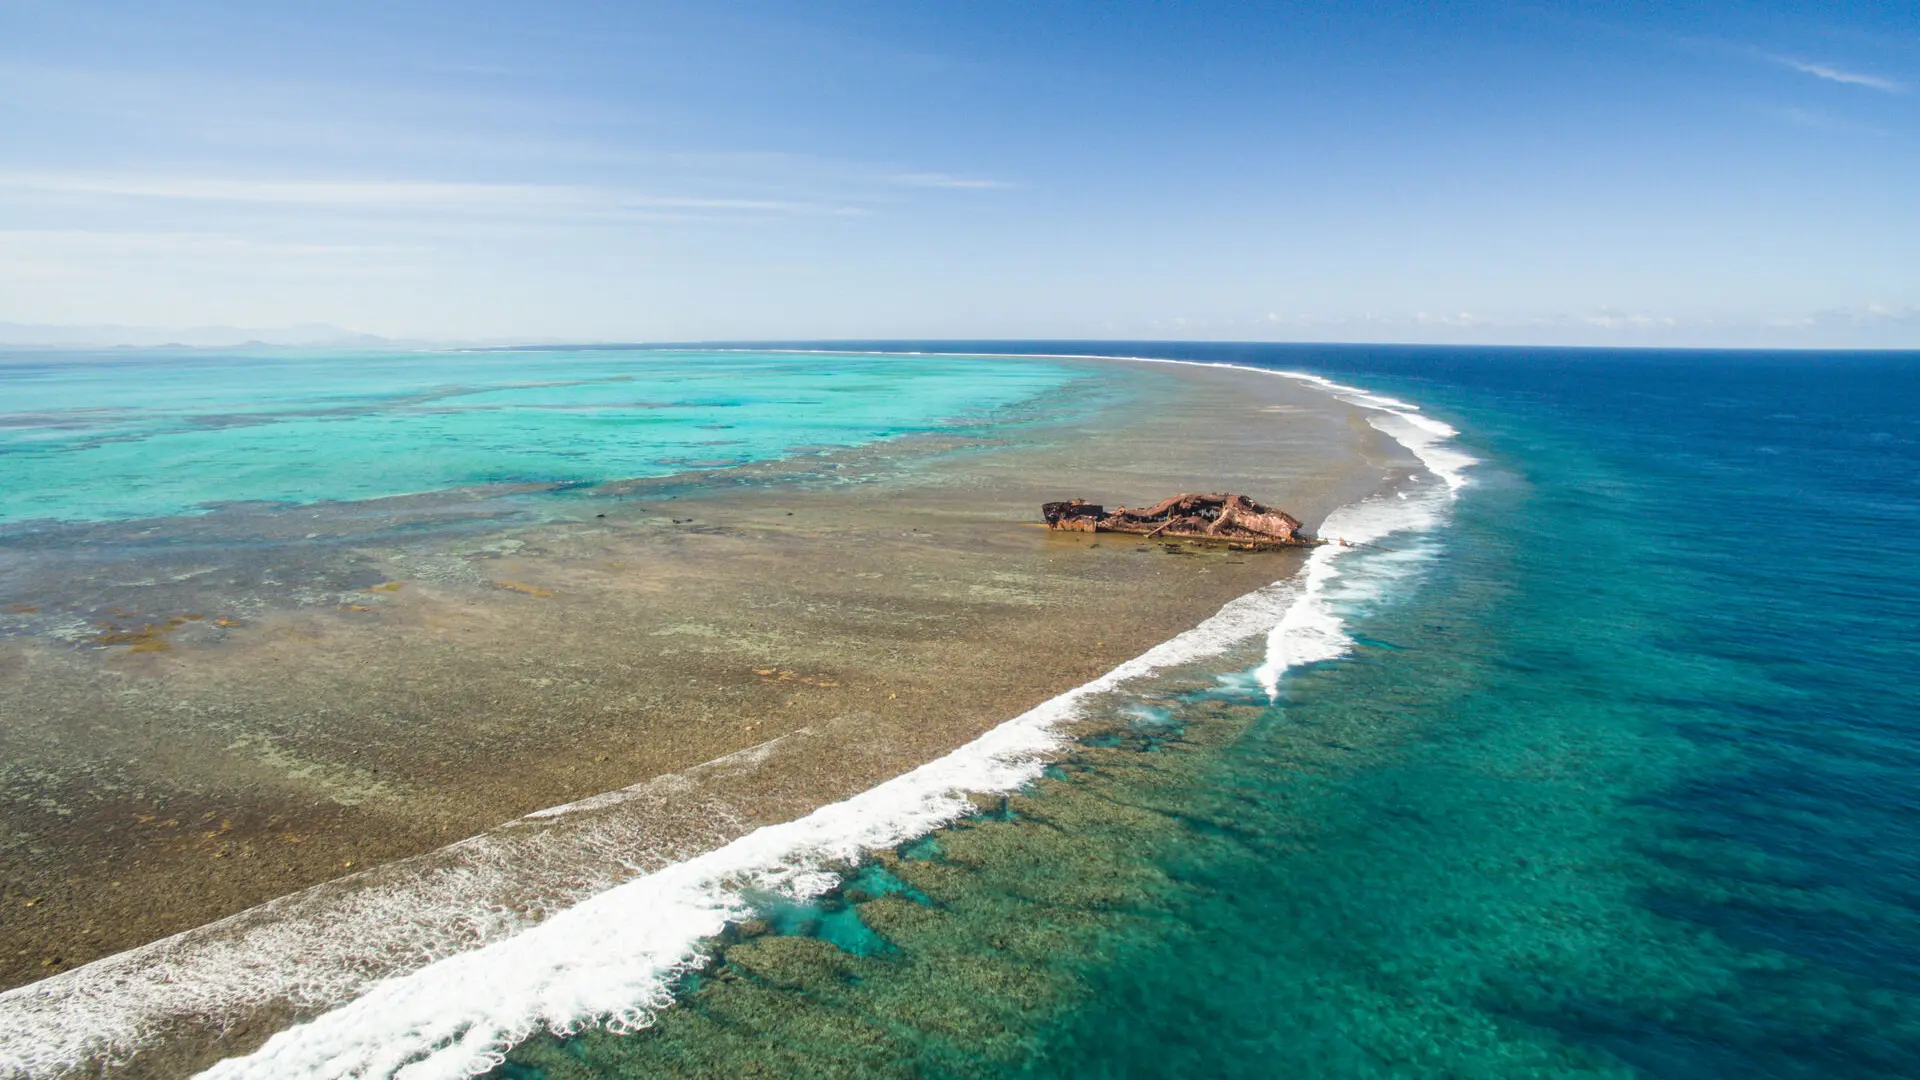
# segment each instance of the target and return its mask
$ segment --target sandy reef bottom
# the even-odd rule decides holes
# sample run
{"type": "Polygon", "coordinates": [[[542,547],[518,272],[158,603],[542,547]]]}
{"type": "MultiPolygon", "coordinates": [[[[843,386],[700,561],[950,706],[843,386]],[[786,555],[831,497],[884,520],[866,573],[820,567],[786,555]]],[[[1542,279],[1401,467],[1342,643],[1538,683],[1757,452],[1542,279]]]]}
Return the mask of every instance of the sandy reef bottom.
{"type": "MultiPolygon", "coordinates": [[[[811,456],[782,464],[570,493],[561,512],[508,510],[524,493],[471,493],[308,508],[247,508],[6,545],[0,552],[1,694],[0,986],[17,986],[327,881],[407,873],[403,862],[530,812],[641,783],[617,808],[625,859],[640,870],[688,856],[895,776],[1204,619],[1227,601],[1294,572],[1297,555],[1220,552],[1120,538],[1052,534],[1034,525],[1040,501],[1077,495],[1111,504],[1140,504],[1180,490],[1243,490],[1310,523],[1407,472],[1413,462],[1354,409],[1283,377],[1223,369],[1087,361],[1085,386],[1019,423],[811,456]]],[[[168,1074],[257,1043],[267,1024],[173,1058],[168,1074]]]]}

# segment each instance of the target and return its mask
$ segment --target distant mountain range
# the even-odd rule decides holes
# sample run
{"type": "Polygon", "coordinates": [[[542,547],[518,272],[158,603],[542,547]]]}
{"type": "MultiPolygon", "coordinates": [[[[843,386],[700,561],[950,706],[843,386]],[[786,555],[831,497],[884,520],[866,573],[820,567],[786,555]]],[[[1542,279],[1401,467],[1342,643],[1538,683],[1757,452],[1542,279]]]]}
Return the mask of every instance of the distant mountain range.
{"type": "Polygon", "coordinates": [[[113,347],[118,346],[150,347],[172,345],[205,348],[257,345],[292,347],[399,348],[440,344],[360,333],[325,323],[304,324],[286,328],[261,328],[218,326],[171,328],[114,325],[73,326],[0,322],[0,345],[25,346],[113,347]]]}

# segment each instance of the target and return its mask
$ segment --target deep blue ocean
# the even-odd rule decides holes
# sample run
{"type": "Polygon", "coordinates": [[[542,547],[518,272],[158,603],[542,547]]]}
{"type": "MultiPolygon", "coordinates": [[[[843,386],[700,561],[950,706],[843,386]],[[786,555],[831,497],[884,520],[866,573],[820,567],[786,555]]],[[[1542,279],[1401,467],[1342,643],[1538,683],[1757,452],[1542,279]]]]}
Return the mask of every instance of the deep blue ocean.
{"type": "Polygon", "coordinates": [[[773,911],[770,936],[734,946],[645,1034],[533,1040],[502,1071],[516,1077],[732,1075],[1845,1078],[1920,1076],[1920,355],[995,342],[883,347],[1175,357],[1306,371],[1411,401],[1453,424],[1479,463],[1418,568],[1348,614],[1352,652],[1290,674],[1272,703],[1222,672],[1155,691],[1151,738],[1123,728],[1055,768],[1025,796],[883,859],[805,917],[773,911]]]}
{"type": "MultiPolygon", "coordinates": [[[[1217,882],[1223,894],[1267,896],[1231,907],[1270,922],[1275,948],[1242,955],[1229,979],[1268,984],[1281,966],[1305,975],[1322,964],[1467,998],[1491,1022],[1592,1050],[1643,1075],[1678,1078],[1920,1076],[1920,355],[1374,349],[1194,350],[1198,356],[1302,368],[1411,399],[1456,423],[1484,462],[1426,582],[1359,632],[1401,647],[1367,649],[1298,680],[1281,722],[1365,707],[1401,713],[1411,742],[1392,761],[1353,772],[1334,801],[1347,830],[1340,845],[1296,859],[1229,861],[1255,879],[1217,882]]],[[[1308,1030],[1301,1013],[1278,1007],[1237,1018],[1230,1036],[1192,1039],[1191,1066],[1223,1074],[1364,1073],[1378,1057],[1363,1028],[1308,1030]]],[[[1118,1074],[1150,1071],[1124,1055],[1180,1036],[1114,1013],[1066,1036],[1118,1074]]]]}

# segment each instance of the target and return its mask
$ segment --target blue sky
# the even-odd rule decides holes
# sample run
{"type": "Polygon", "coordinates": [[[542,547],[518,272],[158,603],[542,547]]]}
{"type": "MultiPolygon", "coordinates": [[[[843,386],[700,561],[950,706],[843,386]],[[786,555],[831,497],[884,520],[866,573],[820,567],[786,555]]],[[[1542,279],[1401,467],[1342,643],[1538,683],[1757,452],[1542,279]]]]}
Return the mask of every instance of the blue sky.
{"type": "Polygon", "coordinates": [[[274,326],[321,321],[379,334],[450,338],[652,339],[945,336],[1920,346],[1920,4],[854,3],[111,3],[0,0],[0,322],[274,326]]]}

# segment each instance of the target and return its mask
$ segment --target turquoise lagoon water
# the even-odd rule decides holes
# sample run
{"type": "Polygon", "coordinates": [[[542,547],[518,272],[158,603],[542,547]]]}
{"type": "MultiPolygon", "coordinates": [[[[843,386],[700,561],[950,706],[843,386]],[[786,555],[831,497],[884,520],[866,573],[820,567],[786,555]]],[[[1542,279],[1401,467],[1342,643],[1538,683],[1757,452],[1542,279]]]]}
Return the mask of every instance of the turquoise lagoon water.
{"type": "Polygon", "coordinates": [[[0,524],[34,521],[94,521],[194,513],[221,503],[343,501],[488,484],[586,484],[759,462],[809,448],[852,446],[979,421],[1064,384],[1073,374],[1057,366],[1005,360],[605,349],[414,353],[168,350],[0,352],[0,524]]]}
{"type": "Polygon", "coordinates": [[[497,1075],[526,1078],[750,1075],[1388,1077],[1911,1077],[1920,1074],[1920,502],[1920,356],[998,343],[999,348],[1169,356],[1306,370],[1419,402],[1455,424],[1480,463],[1440,529],[1346,556],[1328,595],[1354,641],[1346,655],[1291,672],[1270,702],[1251,675],[1259,645],[1133,685],[1095,710],[1082,746],[1007,804],[884,855],[805,912],[780,903],[680,987],[679,1002],[638,1035],[538,1036],[515,1049],[497,1075]]]}

